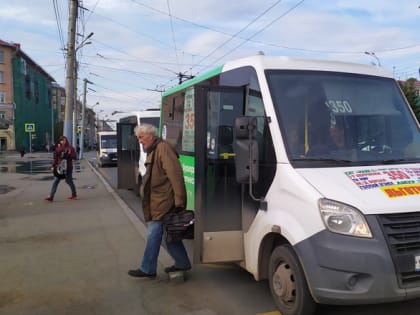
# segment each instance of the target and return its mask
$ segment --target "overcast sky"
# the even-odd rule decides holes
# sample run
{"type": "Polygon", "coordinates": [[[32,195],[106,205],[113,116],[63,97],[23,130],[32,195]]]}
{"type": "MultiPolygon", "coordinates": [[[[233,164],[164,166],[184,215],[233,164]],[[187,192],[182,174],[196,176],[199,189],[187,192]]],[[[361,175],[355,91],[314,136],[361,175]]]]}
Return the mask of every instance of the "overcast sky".
{"type": "MultiPolygon", "coordinates": [[[[79,96],[82,91],[82,80],[86,78],[94,84],[88,84],[87,104],[91,107],[99,103],[94,109],[101,112],[100,118],[119,118],[110,114],[115,110],[130,111],[159,106],[160,91],[178,84],[177,74],[196,75],[207,71],[229,60],[257,54],[261,51],[268,55],[276,55],[357,62],[366,64],[378,62],[398,79],[413,77],[419,79],[420,55],[420,0],[392,0],[232,0],[80,0],[84,8],[79,10],[77,40],[79,44],[92,32],[91,43],[78,49],[79,74],[79,96]],[[364,53],[374,53],[375,57],[364,53]]],[[[21,44],[21,49],[52,76],[61,85],[65,87],[65,48],[67,44],[68,26],[68,0],[0,0],[0,39],[21,44]]]]}

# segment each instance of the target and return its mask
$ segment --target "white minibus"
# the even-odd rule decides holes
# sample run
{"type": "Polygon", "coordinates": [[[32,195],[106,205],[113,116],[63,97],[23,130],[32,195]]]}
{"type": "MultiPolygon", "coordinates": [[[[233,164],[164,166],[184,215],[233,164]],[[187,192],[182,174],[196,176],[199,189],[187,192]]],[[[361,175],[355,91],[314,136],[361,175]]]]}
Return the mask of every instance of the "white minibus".
{"type": "Polygon", "coordinates": [[[108,166],[113,166],[117,165],[118,158],[117,157],[117,136],[116,131],[98,131],[97,134],[97,163],[99,167],[108,166]]]}
{"type": "Polygon", "coordinates": [[[166,91],[163,95],[161,109],[161,136],[172,144],[179,153],[188,193],[188,208],[195,211],[194,259],[196,263],[216,263],[235,262],[253,275],[256,280],[268,279],[274,301],[282,315],[314,314],[317,304],[360,304],[390,302],[420,297],[420,140],[419,125],[395,79],[384,68],[367,65],[319,60],[294,59],[286,57],[255,56],[229,62],[207,73],[166,91]]]}

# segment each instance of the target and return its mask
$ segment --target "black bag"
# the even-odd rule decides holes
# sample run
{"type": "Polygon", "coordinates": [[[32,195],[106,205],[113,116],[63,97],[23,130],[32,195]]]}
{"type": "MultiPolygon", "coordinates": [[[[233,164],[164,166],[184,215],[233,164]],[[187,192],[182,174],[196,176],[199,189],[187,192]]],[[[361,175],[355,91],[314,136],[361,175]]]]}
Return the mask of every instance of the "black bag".
{"type": "Polygon", "coordinates": [[[169,243],[182,240],[183,239],[194,239],[194,211],[182,209],[183,210],[176,210],[174,209],[165,215],[163,218],[165,237],[166,242],[169,243]]]}
{"type": "Polygon", "coordinates": [[[62,179],[66,178],[67,168],[67,162],[66,160],[62,160],[56,167],[55,165],[53,172],[54,176],[59,178],[62,179]]]}

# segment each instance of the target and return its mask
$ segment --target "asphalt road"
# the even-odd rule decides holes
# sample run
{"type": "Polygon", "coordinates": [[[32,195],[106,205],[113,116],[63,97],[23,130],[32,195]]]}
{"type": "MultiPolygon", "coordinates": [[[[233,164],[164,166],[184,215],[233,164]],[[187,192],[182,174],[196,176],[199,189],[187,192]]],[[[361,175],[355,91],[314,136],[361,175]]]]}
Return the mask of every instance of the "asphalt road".
{"type": "MultiPolygon", "coordinates": [[[[80,190],[80,200],[72,203],[66,200],[67,188],[64,183],[60,185],[55,203],[46,203],[43,199],[50,189],[52,176],[48,174],[50,160],[18,159],[8,162],[0,159],[0,221],[0,274],[2,281],[0,288],[0,314],[14,315],[101,314],[147,314],[212,315],[219,314],[258,315],[279,314],[276,310],[269,291],[267,281],[256,282],[250,274],[235,265],[196,265],[188,274],[185,282],[170,281],[161,269],[169,263],[163,259],[160,266],[158,279],[152,281],[133,279],[127,276],[127,269],[136,267],[141,257],[144,240],[134,229],[112,196],[116,193],[107,192],[96,175],[84,166],[84,171],[76,174],[76,184],[80,190]]],[[[419,313],[420,299],[404,302],[375,305],[349,306],[319,306],[316,315],[414,315],[419,313]]],[[[140,200],[133,191],[116,189],[117,168],[99,169],[101,175],[115,190],[119,197],[125,201],[127,212],[139,222],[133,212],[141,216],[140,200]]],[[[190,253],[192,249],[187,240],[187,247],[190,253]]],[[[90,151],[87,158],[94,156],[90,151]]]]}
{"type": "MultiPolygon", "coordinates": [[[[212,289],[210,294],[219,294],[224,291],[223,296],[230,296],[232,300],[238,301],[237,308],[233,310],[231,304],[225,304],[227,309],[221,309],[222,314],[250,314],[269,315],[279,314],[275,307],[270,294],[267,280],[257,283],[250,274],[234,265],[202,265],[193,267],[201,272],[194,273],[194,278],[187,281],[184,285],[188,286],[188,281],[202,281],[206,286],[210,284],[212,289]]],[[[418,315],[420,307],[420,299],[409,301],[371,305],[338,306],[328,305],[319,305],[316,312],[316,315],[394,315],[418,315]]],[[[143,219],[141,211],[140,201],[133,191],[127,190],[121,190],[116,188],[117,178],[117,167],[99,168],[100,172],[118,194],[141,220],[143,219]]],[[[192,246],[187,242],[187,249],[192,252],[192,246]]]]}

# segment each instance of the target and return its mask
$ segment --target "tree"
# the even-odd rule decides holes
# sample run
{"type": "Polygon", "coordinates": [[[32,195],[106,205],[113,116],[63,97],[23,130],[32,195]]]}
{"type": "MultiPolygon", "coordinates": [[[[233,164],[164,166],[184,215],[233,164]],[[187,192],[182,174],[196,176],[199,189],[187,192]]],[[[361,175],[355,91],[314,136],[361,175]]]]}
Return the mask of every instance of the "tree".
{"type": "Polygon", "coordinates": [[[406,81],[399,81],[399,84],[409,103],[409,104],[416,116],[418,121],[420,121],[420,98],[417,94],[419,93],[416,90],[416,86],[417,79],[413,78],[410,78],[406,81]]]}

